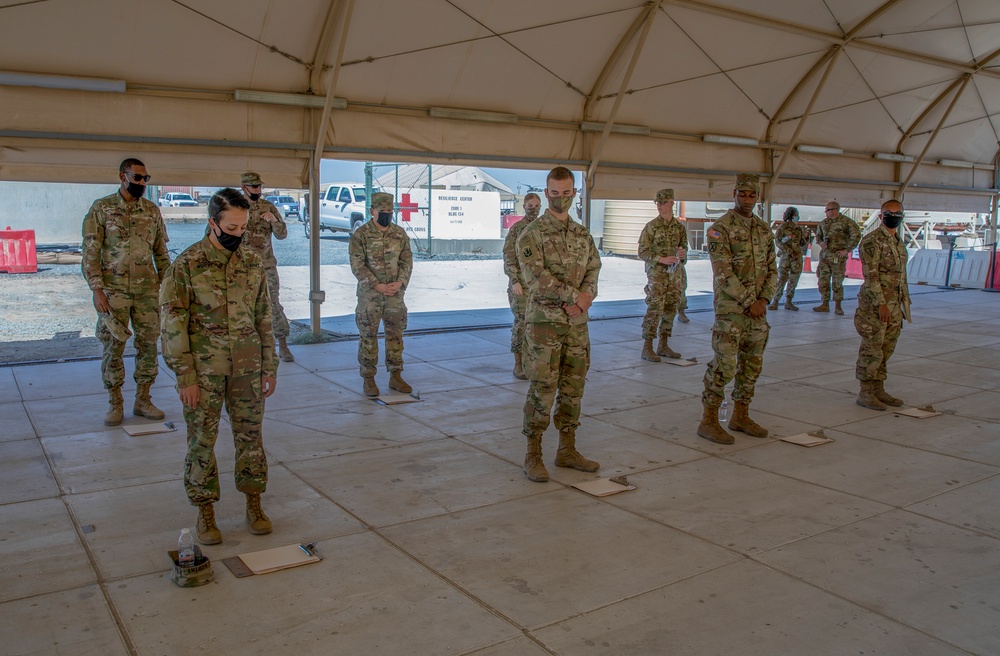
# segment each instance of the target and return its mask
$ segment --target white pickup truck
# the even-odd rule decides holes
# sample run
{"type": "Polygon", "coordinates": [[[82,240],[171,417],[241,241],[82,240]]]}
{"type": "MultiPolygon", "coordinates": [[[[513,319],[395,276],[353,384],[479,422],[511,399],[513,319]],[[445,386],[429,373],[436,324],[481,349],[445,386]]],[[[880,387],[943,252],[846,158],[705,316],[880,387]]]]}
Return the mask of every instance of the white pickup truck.
{"type": "MultiPolygon", "coordinates": [[[[345,182],[332,184],[321,189],[319,226],[321,234],[324,229],[333,232],[341,231],[353,234],[356,229],[367,220],[365,211],[366,191],[364,184],[358,183],[345,182]]],[[[307,194],[304,212],[304,228],[306,237],[310,236],[309,200],[307,194]]]]}

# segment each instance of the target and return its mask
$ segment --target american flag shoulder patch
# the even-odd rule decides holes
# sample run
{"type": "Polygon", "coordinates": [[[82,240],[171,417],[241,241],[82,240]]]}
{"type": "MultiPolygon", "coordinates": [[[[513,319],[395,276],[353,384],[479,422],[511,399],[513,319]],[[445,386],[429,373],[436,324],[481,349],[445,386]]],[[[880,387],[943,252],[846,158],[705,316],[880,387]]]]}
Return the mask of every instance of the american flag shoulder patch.
{"type": "Polygon", "coordinates": [[[721,233],[719,231],[712,229],[711,229],[707,231],[707,235],[712,238],[717,239],[721,237],[721,233]]]}

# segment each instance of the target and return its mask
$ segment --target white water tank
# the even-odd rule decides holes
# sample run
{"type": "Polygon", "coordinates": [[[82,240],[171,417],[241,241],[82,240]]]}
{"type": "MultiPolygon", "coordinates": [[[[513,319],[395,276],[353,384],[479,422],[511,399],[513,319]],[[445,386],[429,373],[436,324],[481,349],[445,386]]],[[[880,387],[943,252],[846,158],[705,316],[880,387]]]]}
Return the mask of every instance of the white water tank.
{"type": "Polygon", "coordinates": [[[644,226],[657,216],[656,205],[651,201],[607,200],[605,204],[604,215],[604,233],[602,246],[605,251],[620,255],[637,256],[638,240],[644,226]]]}

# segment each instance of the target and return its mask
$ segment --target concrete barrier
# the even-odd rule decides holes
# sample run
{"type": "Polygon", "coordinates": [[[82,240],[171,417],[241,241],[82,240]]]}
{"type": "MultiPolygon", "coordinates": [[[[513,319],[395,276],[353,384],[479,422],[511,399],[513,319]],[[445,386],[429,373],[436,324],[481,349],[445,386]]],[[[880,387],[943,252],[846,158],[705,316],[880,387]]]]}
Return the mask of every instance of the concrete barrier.
{"type": "MultiPolygon", "coordinates": [[[[984,288],[992,254],[988,251],[978,251],[954,250],[950,275],[949,285],[970,288],[984,288]]],[[[949,254],[949,250],[934,250],[920,249],[911,253],[907,268],[908,281],[912,284],[924,284],[941,286],[945,284],[949,254]]]]}

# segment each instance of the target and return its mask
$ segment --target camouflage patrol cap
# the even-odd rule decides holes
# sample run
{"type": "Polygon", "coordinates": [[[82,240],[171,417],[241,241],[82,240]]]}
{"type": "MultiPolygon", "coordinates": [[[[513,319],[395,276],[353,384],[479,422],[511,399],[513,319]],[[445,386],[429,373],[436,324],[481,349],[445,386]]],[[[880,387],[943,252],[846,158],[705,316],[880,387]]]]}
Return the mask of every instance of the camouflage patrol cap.
{"type": "Polygon", "coordinates": [[[393,211],[394,199],[391,194],[383,192],[378,192],[373,194],[372,195],[372,200],[371,207],[377,211],[393,211]]]}
{"type": "Polygon", "coordinates": [[[258,173],[251,171],[247,171],[242,174],[241,179],[241,185],[246,186],[254,186],[261,185],[262,181],[258,173]]]}
{"type": "Polygon", "coordinates": [[[760,176],[756,174],[744,173],[739,173],[737,177],[735,189],[738,191],[743,190],[748,190],[760,193],[760,176]]]}
{"type": "Polygon", "coordinates": [[[664,203],[669,201],[674,200],[674,190],[669,188],[659,190],[656,194],[655,199],[655,203],[664,203]]]}
{"type": "Polygon", "coordinates": [[[113,336],[118,342],[125,342],[132,336],[132,332],[127,325],[120,322],[109,312],[107,313],[101,313],[100,317],[103,322],[105,327],[113,336]]]}

